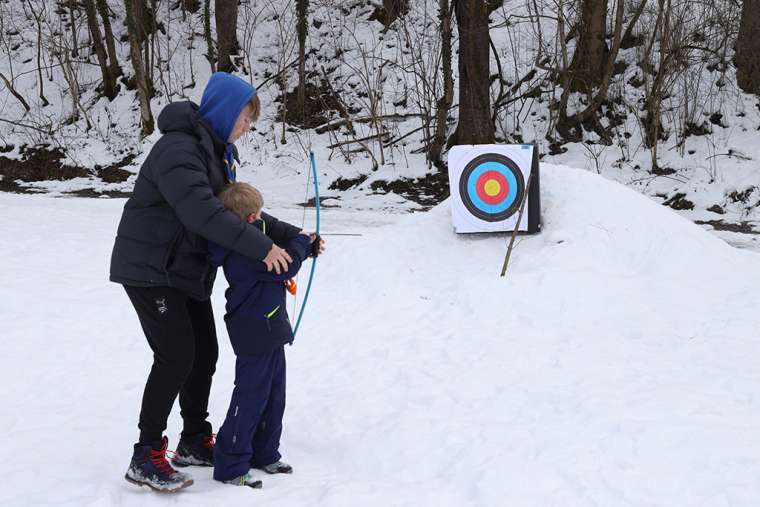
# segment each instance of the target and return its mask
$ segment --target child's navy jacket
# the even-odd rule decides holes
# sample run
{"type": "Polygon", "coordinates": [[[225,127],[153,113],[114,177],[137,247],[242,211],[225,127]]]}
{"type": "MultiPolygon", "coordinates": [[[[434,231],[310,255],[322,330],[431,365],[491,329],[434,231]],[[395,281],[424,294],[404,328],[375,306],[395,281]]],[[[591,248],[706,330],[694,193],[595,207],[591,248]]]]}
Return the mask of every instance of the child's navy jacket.
{"type": "Polygon", "coordinates": [[[295,276],[304,260],[311,254],[311,245],[308,236],[300,234],[284,245],[292,260],[288,270],[278,275],[274,271],[268,272],[263,261],[253,261],[237,253],[209,241],[209,262],[214,266],[222,266],[229,286],[225,293],[226,301],[226,314],[224,318],[233,349],[237,356],[247,356],[268,352],[287,343],[292,343],[294,337],[286,310],[286,289],[283,282],[295,276]]]}

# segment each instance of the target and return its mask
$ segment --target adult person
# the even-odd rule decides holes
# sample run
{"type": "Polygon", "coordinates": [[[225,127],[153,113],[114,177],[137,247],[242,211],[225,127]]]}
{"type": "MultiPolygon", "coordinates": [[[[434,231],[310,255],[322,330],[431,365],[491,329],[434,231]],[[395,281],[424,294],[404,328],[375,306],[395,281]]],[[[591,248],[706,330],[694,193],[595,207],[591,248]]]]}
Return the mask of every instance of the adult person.
{"type": "Polygon", "coordinates": [[[234,143],[259,118],[261,103],[255,88],[240,78],[218,71],[209,79],[199,106],[189,101],[174,102],[164,108],[158,119],[158,127],[163,135],[155,144],[140,169],[132,195],[124,207],[111,258],[110,280],[122,284],[137,314],[153,355],[153,362],[144,390],[139,420],[139,437],[125,478],[130,482],[164,491],[176,491],[192,484],[191,475],[176,471],[166,459],[168,440],[163,434],[174,401],[179,396],[183,428],[173,463],[178,466],[195,465],[212,466],[214,441],[207,411],[210,388],[218,354],[218,347],[210,296],[216,272],[207,262],[207,239],[266,265],[268,271],[284,272],[292,260],[286,251],[279,247],[300,233],[300,229],[265,214],[267,235],[223,208],[217,196],[227,184],[235,180],[235,165],[239,158],[234,143]]]}

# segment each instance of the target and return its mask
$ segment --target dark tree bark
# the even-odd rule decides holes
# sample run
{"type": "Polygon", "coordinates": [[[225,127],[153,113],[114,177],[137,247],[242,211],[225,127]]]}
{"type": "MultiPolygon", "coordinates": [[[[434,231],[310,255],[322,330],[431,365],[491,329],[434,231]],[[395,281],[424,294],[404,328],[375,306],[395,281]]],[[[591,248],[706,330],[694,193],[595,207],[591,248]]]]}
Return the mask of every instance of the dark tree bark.
{"type": "MultiPolygon", "coordinates": [[[[607,99],[609,88],[614,71],[614,66],[620,49],[623,36],[623,22],[625,7],[625,2],[621,0],[617,3],[612,43],[604,64],[599,70],[600,81],[597,92],[590,100],[587,108],[577,115],[577,120],[581,122],[585,121],[590,118],[594,118],[601,106],[607,99]]],[[[598,133],[602,138],[608,138],[607,133],[603,131],[596,121],[598,133]]],[[[646,0],[644,0],[639,4],[641,9],[637,11],[639,15],[645,4],[646,0]]],[[[635,18],[632,23],[636,22],[635,18]]]]}
{"type": "Polygon", "coordinates": [[[582,0],[582,10],[579,28],[579,40],[574,52],[572,61],[569,69],[571,90],[590,93],[592,88],[599,85],[602,79],[601,72],[607,58],[607,48],[605,38],[608,0],[582,0]]]}
{"type": "Polygon", "coordinates": [[[306,59],[305,50],[306,40],[308,32],[308,18],[309,0],[296,0],[297,18],[297,29],[299,44],[299,77],[297,95],[297,106],[299,113],[303,116],[305,111],[306,93],[305,59],[306,59]]]}
{"type": "Polygon", "coordinates": [[[108,63],[108,57],[98,22],[97,14],[94,0],[84,0],[84,6],[91,38],[96,54],[101,71],[103,82],[103,93],[109,100],[113,100],[116,95],[116,78],[112,73],[108,63]]]}
{"type": "Polygon", "coordinates": [[[0,71],[0,80],[2,80],[6,87],[15,98],[20,102],[28,113],[31,109],[29,105],[22,95],[15,89],[12,82],[4,75],[0,71]]]}
{"type": "Polygon", "coordinates": [[[369,20],[377,20],[387,28],[397,19],[407,13],[409,8],[409,4],[408,0],[383,0],[382,6],[378,6],[370,17],[369,20]]]}
{"type": "Polygon", "coordinates": [[[116,78],[122,75],[122,71],[118,61],[115,40],[110,19],[110,10],[107,3],[107,0],[96,0],[96,4],[103,23],[106,45],[108,51],[109,65],[112,75],[116,78]]]}
{"type": "Polygon", "coordinates": [[[194,13],[198,11],[200,7],[200,3],[199,0],[182,0],[181,4],[183,11],[188,12],[194,13]]]}
{"type": "Polygon", "coordinates": [[[633,18],[630,21],[621,41],[621,49],[629,49],[636,46],[643,38],[639,37],[637,41],[633,34],[634,30],[649,0],[642,0],[634,12],[633,18]]]}
{"type": "Polygon", "coordinates": [[[737,77],[738,85],[746,92],[760,95],[760,0],[744,0],[742,10],[741,20],[737,42],[737,48],[735,62],[737,70],[737,77]]]}
{"type": "Polygon", "coordinates": [[[39,97],[43,107],[49,106],[49,102],[44,95],[44,82],[42,74],[42,21],[44,12],[36,12],[36,11],[31,3],[31,0],[27,0],[27,4],[31,13],[34,16],[37,28],[36,53],[37,72],[39,92],[39,97]]]}
{"type": "Polygon", "coordinates": [[[133,13],[134,15],[134,21],[137,31],[135,32],[138,37],[141,44],[148,40],[148,38],[153,31],[155,26],[154,13],[148,6],[146,0],[131,0],[134,7],[133,13]]]}
{"type": "Polygon", "coordinates": [[[453,144],[486,144],[494,142],[494,127],[491,117],[490,105],[489,28],[488,14],[490,10],[490,5],[482,0],[457,0],[455,8],[459,32],[459,121],[453,137],[453,144]]]}
{"type": "Polygon", "coordinates": [[[237,36],[237,23],[238,7],[237,0],[215,0],[215,16],[217,35],[217,42],[218,54],[217,71],[232,72],[235,68],[230,56],[237,54],[239,47],[237,36]]]}
{"type": "Polygon", "coordinates": [[[443,79],[444,85],[443,96],[439,98],[436,104],[436,128],[432,142],[430,146],[429,160],[439,168],[442,161],[441,154],[446,143],[447,123],[448,114],[453,102],[453,92],[452,55],[451,51],[452,39],[451,13],[448,0],[439,0],[439,17],[442,49],[441,50],[443,79]]]}
{"type": "Polygon", "coordinates": [[[71,34],[72,32],[72,45],[73,43],[71,54],[74,57],[78,57],[78,45],[76,25],[75,12],[75,0],[68,0],[71,34]]]}
{"type": "Polygon", "coordinates": [[[210,0],[204,0],[204,34],[207,44],[207,52],[206,57],[210,65],[212,73],[216,71],[216,54],[214,46],[214,41],[211,32],[210,0]]]}
{"type": "Polygon", "coordinates": [[[135,14],[143,0],[125,0],[127,27],[129,33],[130,51],[130,58],[135,74],[135,79],[140,103],[142,131],[143,136],[150,135],[154,130],[154,121],[150,105],[150,101],[152,86],[148,81],[148,77],[143,64],[140,37],[140,27],[135,14]]]}

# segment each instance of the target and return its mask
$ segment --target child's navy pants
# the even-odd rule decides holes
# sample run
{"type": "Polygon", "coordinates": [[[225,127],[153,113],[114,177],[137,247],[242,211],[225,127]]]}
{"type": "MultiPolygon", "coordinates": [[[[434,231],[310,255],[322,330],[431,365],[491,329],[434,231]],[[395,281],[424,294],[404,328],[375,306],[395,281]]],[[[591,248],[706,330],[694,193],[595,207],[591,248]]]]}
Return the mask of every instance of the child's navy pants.
{"type": "Polygon", "coordinates": [[[236,363],[235,385],[226,418],[218,433],[214,453],[214,479],[222,481],[241,476],[248,472],[250,468],[261,467],[277,462],[280,458],[279,447],[285,403],[286,370],[284,346],[280,346],[270,352],[251,356],[237,356],[236,363]]]}

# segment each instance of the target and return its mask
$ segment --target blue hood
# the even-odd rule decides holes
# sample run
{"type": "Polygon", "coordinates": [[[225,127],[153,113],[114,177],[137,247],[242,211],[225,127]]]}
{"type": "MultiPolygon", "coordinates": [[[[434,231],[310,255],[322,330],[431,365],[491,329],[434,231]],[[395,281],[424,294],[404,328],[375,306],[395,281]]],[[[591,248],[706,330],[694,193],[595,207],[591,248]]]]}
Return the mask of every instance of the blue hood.
{"type": "Polygon", "coordinates": [[[239,115],[246,105],[256,93],[256,88],[240,78],[224,72],[216,72],[210,77],[203,94],[200,105],[199,112],[201,116],[223,142],[227,143],[236,121],[239,115]]]}

